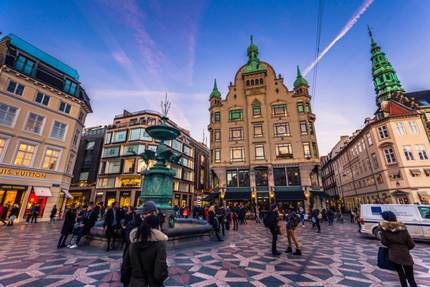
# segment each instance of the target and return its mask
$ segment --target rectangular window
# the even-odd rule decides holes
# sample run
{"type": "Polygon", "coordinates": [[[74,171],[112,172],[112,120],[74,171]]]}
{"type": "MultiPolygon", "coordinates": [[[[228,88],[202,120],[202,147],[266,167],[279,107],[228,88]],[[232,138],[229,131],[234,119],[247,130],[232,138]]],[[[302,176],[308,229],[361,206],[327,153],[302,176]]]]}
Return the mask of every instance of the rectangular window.
{"type": "Polygon", "coordinates": [[[140,145],[134,144],[136,145],[131,145],[123,146],[122,156],[123,155],[138,155],[144,152],[145,148],[145,145],[140,145]]]}
{"type": "Polygon", "coordinates": [[[131,129],[130,132],[129,140],[131,141],[134,140],[139,140],[152,141],[152,137],[150,136],[149,135],[144,128],[134,128],[136,129],[131,129]]]}
{"type": "Polygon", "coordinates": [[[220,112],[215,112],[214,115],[214,122],[220,122],[220,112]]]}
{"type": "Polygon", "coordinates": [[[64,140],[67,125],[63,123],[56,121],[55,120],[51,131],[50,137],[53,138],[61,140],[64,140]]]}
{"type": "Polygon", "coordinates": [[[291,186],[296,186],[301,185],[300,172],[300,171],[299,167],[288,167],[287,170],[288,185],[291,186]]]}
{"type": "Polygon", "coordinates": [[[85,149],[88,150],[94,150],[95,145],[95,141],[88,141],[86,144],[86,145],[85,149]]]}
{"type": "Polygon", "coordinates": [[[71,95],[75,95],[77,86],[77,84],[67,79],[66,79],[64,83],[64,92],[65,92],[71,95]]]}
{"type": "Polygon", "coordinates": [[[182,151],[182,143],[175,139],[172,142],[172,148],[180,152],[182,151]]]}
{"type": "Polygon", "coordinates": [[[276,156],[279,158],[293,158],[292,144],[286,143],[284,144],[276,144],[275,148],[276,156]]]}
{"type": "Polygon", "coordinates": [[[79,176],[79,180],[82,181],[87,181],[89,176],[89,172],[81,172],[79,176]]]}
{"type": "Polygon", "coordinates": [[[419,134],[419,131],[417,125],[415,121],[409,121],[409,125],[410,129],[413,134],[419,134]]]}
{"type": "Polygon", "coordinates": [[[409,146],[403,146],[403,149],[406,160],[414,160],[414,158],[411,147],[409,146]]]}
{"type": "Polygon", "coordinates": [[[217,130],[214,130],[214,140],[217,141],[221,141],[221,131],[219,129],[215,129],[217,130]]]}
{"type": "Polygon", "coordinates": [[[227,187],[237,187],[238,185],[238,171],[236,170],[228,170],[226,171],[227,179],[227,187]]]}
{"type": "Polygon", "coordinates": [[[236,148],[231,148],[231,161],[244,161],[244,149],[243,147],[240,147],[236,148]]]}
{"type": "Polygon", "coordinates": [[[229,113],[229,121],[233,121],[242,120],[243,118],[243,111],[240,109],[234,109],[236,110],[231,110],[229,113]]]}
{"type": "Polygon", "coordinates": [[[58,162],[59,162],[60,150],[56,149],[48,148],[46,148],[45,154],[42,167],[43,169],[52,170],[56,170],[58,162]]]}
{"type": "Polygon", "coordinates": [[[254,117],[261,116],[261,105],[257,104],[253,104],[255,105],[252,105],[252,113],[254,117]]]}
{"type": "Polygon", "coordinates": [[[287,184],[286,173],[285,168],[274,168],[273,170],[274,182],[275,186],[287,186],[287,184]]]}
{"type": "Polygon", "coordinates": [[[243,128],[230,128],[229,132],[230,138],[230,140],[242,140],[243,138],[243,128]]]}
{"type": "Polygon", "coordinates": [[[36,145],[24,143],[20,143],[18,147],[18,150],[15,157],[14,163],[15,165],[19,165],[29,167],[32,165],[34,154],[35,156],[36,145]]]}
{"type": "Polygon", "coordinates": [[[37,92],[35,99],[35,103],[36,102],[43,105],[48,106],[50,98],[51,97],[40,92],[37,92]]]}
{"type": "Polygon", "coordinates": [[[262,186],[267,187],[268,185],[268,170],[266,169],[257,169],[259,170],[255,170],[255,178],[256,186],[262,186]]]}
{"type": "Polygon", "coordinates": [[[397,122],[396,125],[397,134],[400,136],[405,135],[406,133],[406,131],[404,127],[402,122],[397,122]]]}
{"type": "Polygon", "coordinates": [[[379,168],[379,166],[376,154],[374,153],[371,154],[371,155],[373,163],[374,168],[377,169],[379,168]]]}
{"type": "Polygon", "coordinates": [[[105,167],[105,174],[120,173],[121,167],[121,162],[120,160],[117,160],[113,161],[107,161],[105,167]]]}
{"type": "Polygon", "coordinates": [[[103,157],[115,157],[119,156],[119,149],[121,148],[117,147],[111,147],[109,148],[104,148],[103,151],[103,157]]]}
{"type": "Polygon", "coordinates": [[[134,158],[132,159],[126,159],[124,162],[123,172],[126,173],[134,173],[135,165],[135,160],[134,158]]]}
{"type": "Polygon", "coordinates": [[[245,170],[238,170],[239,180],[239,187],[249,187],[250,185],[249,170],[243,169],[245,170]]]}
{"type": "Polygon", "coordinates": [[[311,158],[311,154],[310,145],[309,143],[303,143],[304,156],[306,159],[310,159],[311,158]]]}
{"type": "Polygon", "coordinates": [[[272,106],[272,115],[277,116],[287,116],[287,105],[285,104],[275,104],[273,105],[272,106]]]}
{"type": "Polygon", "coordinates": [[[304,135],[308,134],[308,129],[307,122],[305,121],[300,121],[300,130],[302,135],[304,135]]]}
{"type": "Polygon", "coordinates": [[[221,161],[221,150],[219,149],[215,149],[214,152],[214,157],[215,163],[220,163],[221,161]]]}
{"type": "Polygon", "coordinates": [[[263,137],[263,131],[262,124],[254,124],[253,127],[254,137],[263,137]]]}
{"type": "Polygon", "coordinates": [[[5,150],[6,146],[7,140],[6,138],[0,138],[0,162],[3,157],[3,154],[5,150]]]}
{"type": "Polygon", "coordinates": [[[17,59],[15,64],[15,68],[25,74],[30,75],[32,74],[33,69],[35,65],[35,62],[21,55],[19,55],[17,59]]]}
{"type": "Polygon", "coordinates": [[[387,164],[397,163],[396,162],[395,156],[393,148],[389,147],[384,149],[384,153],[387,164]]]}
{"type": "Polygon", "coordinates": [[[305,112],[304,103],[302,102],[297,102],[297,112],[299,113],[303,113],[305,112]]]}
{"type": "Polygon", "coordinates": [[[277,136],[290,136],[290,132],[289,123],[275,123],[274,126],[274,135],[277,136]]]}
{"type": "Polygon", "coordinates": [[[258,160],[263,160],[265,159],[264,146],[265,145],[256,145],[255,148],[255,159],[258,160]]]}
{"type": "Polygon", "coordinates": [[[80,136],[81,133],[79,129],[75,129],[75,131],[72,141],[72,145],[76,147],[78,144],[80,136]]]}
{"type": "Polygon", "coordinates": [[[111,142],[112,137],[112,133],[108,132],[110,133],[106,133],[105,135],[104,142],[106,144],[110,144],[111,142]]]}
{"type": "Polygon", "coordinates": [[[386,126],[380,126],[382,127],[378,127],[378,130],[380,139],[384,139],[389,137],[389,135],[388,130],[386,126]]]}
{"type": "Polygon", "coordinates": [[[60,111],[65,113],[68,114],[69,114],[71,109],[71,105],[64,102],[61,102],[60,105],[59,109],[60,111]]]}
{"type": "Polygon", "coordinates": [[[193,155],[192,148],[191,148],[188,146],[184,144],[183,147],[183,153],[188,156],[192,157],[193,155]]]}
{"type": "Polygon", "coordinates": [[[425,146],[423,145],[416,145],[416,147],[420,160],[428,160],[428,157],[425,146]]]}
{"type": "Polygon", "coordinates": [[[319,156],[317,143],[316,142],[312,142],[312,148],[313,156],[316,158],[320,157],[319,156]]]}
{"type": "Polygon", "coordinates": [[[22,95],[24,90],[24,86],[13,81],[9,81],[9,84],[7,90],[9,92],[20,96],[22,95]]]}
{"type": "Polygon", "coordinates": [[[33,113],[29,113],[24,129],[26,131],[32,132],[37,134],[41,134],[44,121],[44,117],[33,113]]]}
{"type": "Polygon", "coordinates": [[[127,130],[123,130],[121,131],[117,131],[113,133],[112,142],[112,143],[125,142],[127,138],[127,130]]]}
{"type": "Polygon", "coordinates": [[[11,127],[14,125],[18,109],[15,107],[10,106],[2,103],[0,103],[0,124],[2,124],[11,127]]]}
{"type": "Polygon", "coordinates": [[[372,138],[370,134],[371,133],[367,133],[366,135],[367,141],[369,146],[372,146],[373,143],[372,138]]]}

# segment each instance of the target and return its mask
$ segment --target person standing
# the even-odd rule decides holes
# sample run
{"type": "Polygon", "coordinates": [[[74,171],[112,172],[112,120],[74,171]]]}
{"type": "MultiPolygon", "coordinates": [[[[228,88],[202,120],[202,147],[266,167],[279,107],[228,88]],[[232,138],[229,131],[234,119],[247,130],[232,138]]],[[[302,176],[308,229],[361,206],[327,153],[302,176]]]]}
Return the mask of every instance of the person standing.
{"type": "Polygon", "coordinates": [[[142,224],[137,228],[133,229],[130,235],[131,244],[123,257],[123,262],[121,268],[121,283],[129,287],[161,287],[168,276],[168,272],[166,248],[168,237],[158,229],[159,224],[158,217],[150,212],[145,215],[142,224]]]}
{"type": "Polygon", "coordinates": [[[291,208],[286,218],[287,224],[286,222],[286,227],[288,243],[288,247],[286,251],[286,253],[291,253],[292,251],[292,241],[294,242],[296,249],[296,251],[292,254],[295,255],[302,255],[301,249],[297,239],[296,238],[295,234],[295,230],[297,226],[300,221],[299,216],[298,216],[293,208],[291,208]]]}
{"type": "Polygon", "coordinates": [[[55,204],[51,210],[50,217],[50,223],[51,225],[54,221],[55,222],[56,215],[57,213],[57,209],[55,204]]]}
{"type": "Polygon", "coordinates": [[[332,226],[334,221],[335,216],[334,212],[332,208],[329,208],[327,212],[327,220],[329,224],[329,226],[332,226]]]}
{"type": "Polygon", "coordinates": [[[393,264],[398,274],[400,282],[402,287],[407,287],[409,282],[409,287],[416,287],[417,285],[414,278],[413,267],[414,261],[409,251],[415,247],[415,244],[406,227],[402,222],[397,221],[396,215],[390,211],[384,211],[381,215],[383,219],[379,224],[381,231],[381,240],[382,244],[388,247],[388,258],[393,264]]]}
{"type": "Polygon", "coordinates": [[[211,205],[209,209],[208,215],[209,219],[209,224],[212,225],[213,229],[214,232],[218,240],[219,241],[223,241],[221,238],[219,233],[220,229],[220,225],[217,217],[215,211],[215,205],[211,205]]]}
{"type": "Polygon", "coordinates": [[[300,221],[300,222],[303,228],[304,226],[305,228],[305,212],[303,208],[304,207],[299,207],[300,221]]]}
{"type": "Polygon", "coordinates": [[[13,226],[13,224],[15,220],[18,216],[19,212],[19,206],[18,204],[14,204],[10,212],[9,217],[9,221],[7,225],[8,226],[13,226]]]}
{"type": "Polygon", "coordinates": [[[238,212],[236,207],[235,206],[232,210],[232,215],[233,225],[233,229],[234,231],[238,231],[238,223],[239,225],[238,218],[238,212]]]}
{"type": "Polygon", "coordinates": [[[110,250],[114,249],[117,235],[117,231],[118,229],[119,231],[121,218],[120,213],[117,202],[113,202],[106,212],[105,217],[104,226],[103,224],[105,234],[107,239],[107,246],[106,251],[110,251],[110,250]]]}
{"type": "Polygon", "coordinates": [[[317,233],[321,233],[320,220],[321,215],[319,210],[318,209],[314,209],[311,214],[311,220],[313,224],[314,225],[312,226],[317,228],[317,233]]]}
{"type": "Polygon", "coordinates": [[[225,236],[225,231],[226,225],[225,227],[226,215],[225,208],[221,207],[216,210],[216,213],[219,223],[222,235],[225,236]]]}
{"type": "Polygon", "coordinates": [[[26,218],[25,224],[29,224],[31,219],[33,216],[35,208],[35,203],[31,204],[31,205],[29,209],[28,214],[26,218]]]}
{"type": "Polygon", "coordinates": [[[74,204],[72,204],[70,208],[66,213],[64,217],[64,221],[63,226],[61,230],[61,235],[57,245],[57,248],[62,248],[67,247],[66,242],[68,235],[72,234],[76,220],[76,209],[74,204]]]}
{"type": "Polygon", "coordinates": [[[269,211],[265,216],[264,220],[263,221],[264,225],[270,230],[272,237],[272,255],[277,256],[281,254],[277,249],[277,241],[279,232],[280,232],[278,224],[279,218],[278,210],[278,206],[276,204],[272,204],[269,211]]]}
{"type": "Polygon", "coordinates": [[[37,218],[40,212],[40,206],[37,202],[34,206],[34,209],[32,214],[30,223],[33,223],[33,221],[36,225],[37,221],[37,218]]]}

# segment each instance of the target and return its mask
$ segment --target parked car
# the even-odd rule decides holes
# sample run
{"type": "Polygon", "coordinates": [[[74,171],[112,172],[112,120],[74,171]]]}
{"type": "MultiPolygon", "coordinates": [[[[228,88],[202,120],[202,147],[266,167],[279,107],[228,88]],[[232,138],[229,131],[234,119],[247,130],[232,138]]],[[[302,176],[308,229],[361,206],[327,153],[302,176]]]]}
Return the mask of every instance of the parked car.
{"type": "Polygon", "coordinates": [[[405,224],[411,236],[415,239],[430,240],[430,205],[410,204],[361,204],[360,217],[361,233],[370,235],[380,239],[380,230],[377,224],[382,220],[381,213],[385,211],[392,211],[397,217],[397,219],[405,224]]]}

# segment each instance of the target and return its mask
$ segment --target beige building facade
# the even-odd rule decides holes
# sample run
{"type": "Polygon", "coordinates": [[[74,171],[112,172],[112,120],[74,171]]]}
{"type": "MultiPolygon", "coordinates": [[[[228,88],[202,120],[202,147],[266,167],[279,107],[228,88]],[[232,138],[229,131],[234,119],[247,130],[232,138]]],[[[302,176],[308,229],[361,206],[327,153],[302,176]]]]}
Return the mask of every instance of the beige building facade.
{"type": "Polygon", "coordinates": [[[81,86],[77,71],[14,35],[9,35],[0,40],[0,196],[0,203],[8,207],[9,213],[14,203],[20,206],[18,221],[25,219],[31,206],[35,204],[39,205],[41,221],[48,220],[52,207],[56,204],[60,214],[64,207],[70,184],[80,135],[83,128],[86,115],[91,111],[90,103],[85,91],[81,86]]]}
{"type": "Polygon", "coordinates": [[[310,175],[315,166],[319,164],[318,149],[314,126],[315,116],[311,110],[311,98],[308,91],[309,86],[298,69],[298,72],[293,91],[287,88],[281,75],[277,75],[272,66],[258,59],[258,49],[251,40],[251,45],[247,48],[248,63],[240,67],[228,89],[227,96],[223,100],[215,82],[210,98],[210,123],[208,127],[210,134],[211,166],[215,191],[220,193],[220,198],[232,203],[237,202],[248,204],[266,205],[270,202],[302,202],[311,197],[311,182],[310,175]]]}

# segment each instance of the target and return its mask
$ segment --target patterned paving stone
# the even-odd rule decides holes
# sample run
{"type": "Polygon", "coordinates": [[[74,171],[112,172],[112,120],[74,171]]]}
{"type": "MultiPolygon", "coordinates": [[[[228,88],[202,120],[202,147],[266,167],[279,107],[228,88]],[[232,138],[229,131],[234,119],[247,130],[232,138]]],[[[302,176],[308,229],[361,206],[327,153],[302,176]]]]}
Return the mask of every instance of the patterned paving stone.
{"type": "MultiPolygon", "coordinates": [[[[296,256],[284,253],[278,257],[270,256],[270,233],[262,225],[249,222],[249,225],[240,225],[240,232],[228,231],[224,242],[214,242],[203,239],[171,244],[168,251],[169,277],[165,282],[165,286],[231,286],[235,287],[246,286],[322,286],[326,287],[345,286],[367,286],[371,287],[384,286],[399,286],[396,273],[376,268],[377,249],[381,244],[375,240],[363,237],[357,233],[355,225],[341,224],[330,227],[324,224],[322,234],[317,234],[308,225],[304,228],[299,227],[297,233],[299,240],[302,244],[303,256],[296,256]]],[[[88,245],[73,250],[67,249],[55,249],[60,225],[38,224],[28,226],[20,225],[9,228],[2,227],[0,231],[0,286],[58,287],[71,286],[75,287],[84,286],[119,287],[119,271],[122,252],[118,251],[107,253],[100,247],[88,245]]],[[[418,243],[412,253],[415,261],[415,275],[419,286],[430,286],[430,243],[418,243]]],[[[287,244],[286,236],[281,236],[279,242],[279,251],[285,251],[287,244]]]]}

